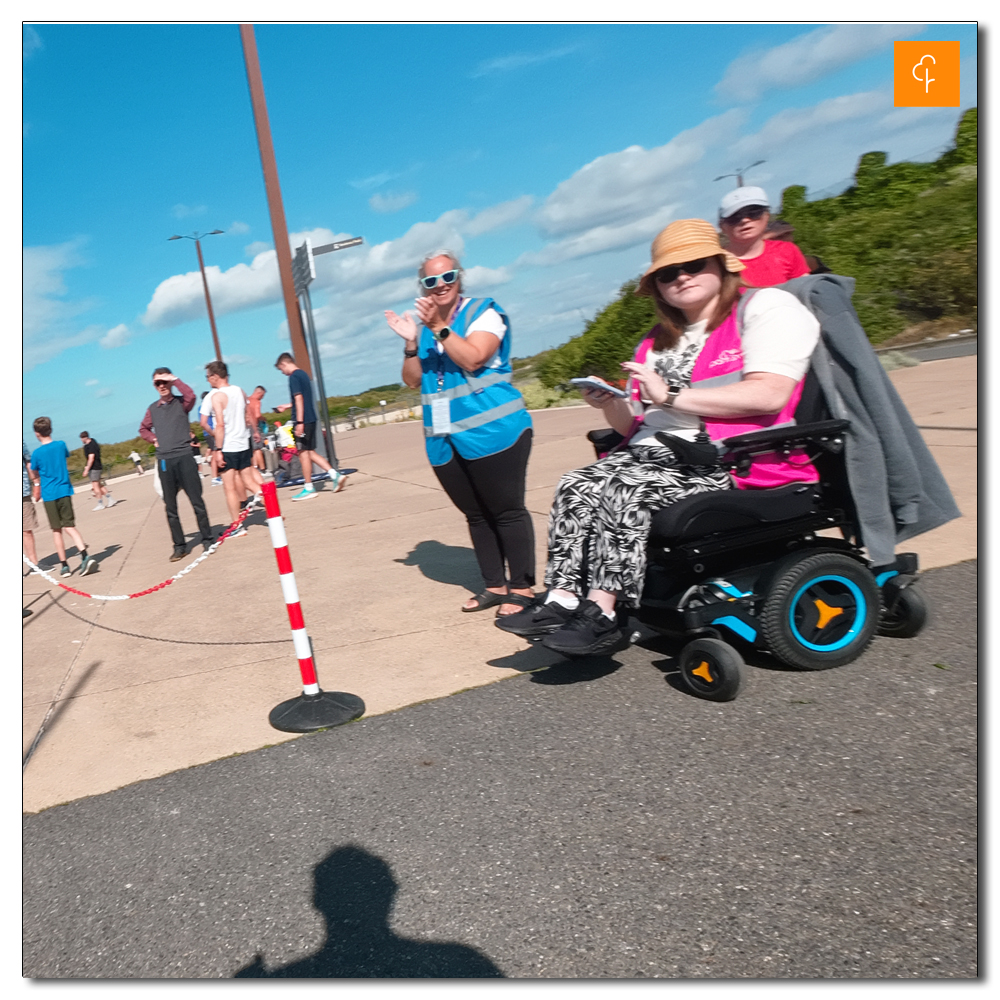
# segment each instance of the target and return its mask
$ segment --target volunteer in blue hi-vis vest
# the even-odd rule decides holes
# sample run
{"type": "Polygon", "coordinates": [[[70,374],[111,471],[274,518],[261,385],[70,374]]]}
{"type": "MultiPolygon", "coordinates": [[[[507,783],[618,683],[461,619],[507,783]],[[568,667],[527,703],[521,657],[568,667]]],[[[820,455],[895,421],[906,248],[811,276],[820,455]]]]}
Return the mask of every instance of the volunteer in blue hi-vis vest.
{"type": "Polygon", "coordinates": [[[444,490],[466,517],[475,553],[484,579],[484,590],[467,601],[461,610],[471,612],[499,605],[497,617],[519,612],[532,604],[535,566],[533,521],[524,504],[526,466],[532,442],[532,422],[520,392],[512,385],[510,320],[491,298],[471,299],[462,295],[462,267],[452,251],[442,250],[426,256],[417,273],[421,296],[415,302],[421,327],[408,310],[402,317],[389,309],[385,314],[390,328],[405,340],[402,382],[421,391],[425,442],[431,465],[444,490]]]}

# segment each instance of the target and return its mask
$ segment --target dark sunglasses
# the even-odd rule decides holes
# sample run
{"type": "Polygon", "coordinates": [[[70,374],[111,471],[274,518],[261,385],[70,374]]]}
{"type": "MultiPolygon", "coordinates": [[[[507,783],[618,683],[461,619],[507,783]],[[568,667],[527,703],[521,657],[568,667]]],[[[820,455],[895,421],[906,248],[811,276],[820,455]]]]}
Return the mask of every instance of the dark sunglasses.
{"type": "Polygon", "coordinates": [[[159,380],[153,380],[154,387],[158,388],[171,385],[170,381],[159,380]]]}
{"type": "Polygon", "coordinates": [[[767,206],[755,205],[751,205],[737,211],[722,220],[724,222],[731,225],[735,225],[744,219],[748,219],[754,221],[759,220],[768,210],[767,206]]]}
{"type": "Polygon", "coordinates": [[[431,275],[419,279],[420,284],[427,290],[434,289],[437,285],[439,280],[445,285],[452,285],[458,278],[459,272],[456,268],[442,273],[438,275],[431,275]]]}
{"type": "Polygon", "coordinates": [[[679,264],[669,266],[656,271],[654,277],[656,281],[665,284],[669,284],[676,280],[681,272],[691,275],[699,273],[705,268],[708,262],[709,258],[703,258],[679,264]]]}

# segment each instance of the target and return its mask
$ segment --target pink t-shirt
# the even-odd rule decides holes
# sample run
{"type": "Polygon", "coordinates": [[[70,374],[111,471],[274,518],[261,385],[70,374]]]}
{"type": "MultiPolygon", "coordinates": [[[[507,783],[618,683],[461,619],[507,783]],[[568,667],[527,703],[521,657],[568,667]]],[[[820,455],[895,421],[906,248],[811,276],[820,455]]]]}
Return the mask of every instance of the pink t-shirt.
{"type": "Polygon", "coordinates": [[[757,257],[748,259],[740,258],[746,267],[741,276],[746,284],[757,288],[773,286],[797,277],[809,274],[810,270],[800,249],[793,243],[781,240],[765,240],[763,252],[757,257]]]}

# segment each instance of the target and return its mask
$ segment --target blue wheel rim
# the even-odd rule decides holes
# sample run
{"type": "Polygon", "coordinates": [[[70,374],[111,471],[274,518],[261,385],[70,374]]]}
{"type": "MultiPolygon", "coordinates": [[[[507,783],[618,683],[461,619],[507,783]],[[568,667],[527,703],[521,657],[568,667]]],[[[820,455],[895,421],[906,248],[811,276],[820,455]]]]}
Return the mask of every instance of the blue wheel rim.
{"type": "Polygon", "coordinates": [[[868,603],[859,586],[852,580],[836,574],[814,576],[796,592],[789,607],[788,622],[791,633],[800,646],[815,652],[833,652],[841,650],[857,639],[864,628],[868,615],[868,603]]]}

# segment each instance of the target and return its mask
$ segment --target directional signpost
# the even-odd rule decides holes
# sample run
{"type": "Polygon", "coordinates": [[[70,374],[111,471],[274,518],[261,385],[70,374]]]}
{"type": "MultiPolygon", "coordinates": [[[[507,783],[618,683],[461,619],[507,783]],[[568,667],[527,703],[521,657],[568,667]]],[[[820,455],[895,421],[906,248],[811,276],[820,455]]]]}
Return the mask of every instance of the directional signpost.
{"type": "Polygon", "coordinates": [[[339,469],[339,463],[336,457],[319,351],[314,324],[309,285],[316,277],[314,256],[363,244],[363,238],[356,237],[313,248],[309,239],[297,248],[292,263],[293,278],[305,329],[308,348],[312,361],[314,390],[324,429],[328,459],[333,467],[339,469]]]}

